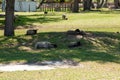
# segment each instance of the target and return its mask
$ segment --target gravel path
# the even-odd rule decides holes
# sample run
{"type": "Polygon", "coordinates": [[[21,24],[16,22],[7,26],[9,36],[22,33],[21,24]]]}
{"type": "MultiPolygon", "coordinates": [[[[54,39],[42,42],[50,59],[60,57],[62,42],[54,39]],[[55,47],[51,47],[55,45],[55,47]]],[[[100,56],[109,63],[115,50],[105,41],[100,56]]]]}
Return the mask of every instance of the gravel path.
{"type": "Polygon", "coordinates": [[[4,64],[6,65],[1,64],[0,67],[0,71],[25,71],[38,70],[47,70],[59,68],[64,68],[75,67],[80,66],[78,67],[83,67],[83,65],[81,65],[75,62],[71,61],[44,61],[44,62],[33,64],[4,64]]]}
{"type": "Polygon", "coordinates": [[[37,70],[43,70],[56,69],[54,67],[46,66],[36,65],[32,65],[24,64],[22,65],[0,65],[0,71],[24,71],[37,70]]]}

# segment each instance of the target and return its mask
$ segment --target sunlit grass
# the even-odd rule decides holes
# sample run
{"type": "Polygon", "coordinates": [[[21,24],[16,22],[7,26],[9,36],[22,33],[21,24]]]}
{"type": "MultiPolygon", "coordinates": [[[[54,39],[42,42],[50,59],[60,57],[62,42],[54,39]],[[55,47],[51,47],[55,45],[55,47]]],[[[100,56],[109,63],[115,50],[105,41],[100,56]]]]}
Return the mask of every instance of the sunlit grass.
{"type": "MultiPolygon", "coordinates": [[[[48,12],[47,16],[46,14],[45,16],[43,12],[17,12],[14,14],[18,15],[15,22],[16,28],[17,26],[21,26],[25,27],[23,26],[35,25],[39,26],[39,28],[44,31],[44,30],[46,31],[46,27],[50,29],[47,29],[49,31],[64,31],[70,29],[74,29],[78,28],[88,31],[103,31],[112,32],[119,31],[120,29],[120,20],[119,15],[120,17],[119,11],[111,11],[113,12],[108,11],[104,12],[104,11],[102,12],[88,12],[84,13],[82,12],[78,13],[74,13],[58,12],[48,12]],[[66,14],[68,18],[68,20],[62,20],[62,14],[66,14]],[[42,29],[41,28],[42,26],[42,29]]],[[[0,21],[3,23],[0,23],[0,25],[3,25],[4,21],[4,18],[2,17],[1,16],[0,21]]]]}
{"type": "Polygon", "coordinates": [[[37,13],[33,15],[39,15],[37,16],[28,16],[30,20],[31,19],[35,19],[35,21],[37,17],[43,17],[45,18],[44,19],[51,18],[57,18],[60,20],[53,21],[51,25],[51,20],[49,21],[48,19],[48,22],[39,22],[38,23],[39,19],[37,19],[38,21],[31,23],[29,23],[27,24],[38,25],[45,27],[45,29],[50,27],[54,29],[52,30],[59,30],[59,31],[63,30],[63,31],[65,30],[78,28],[89,31],[111,31],[109,32],[113,31],[111,32],[118,31],[120,28],[120,22],[119,24],[120,19],[120,17],[119,19],[120,14],[118,14],[112,13],[114,14],[108,13],[108,14],[100,12],[97,12],[93,13],[64,13],[68,16],[68,20],[62,20],[61,18],[62,14],[65,14],[63,13],[48,13],[48,17],[47,15],[44,17],[44,15],[40,16],[39,16],[40,14],[41,13],[37,13]],[[50,16],[51,15],[53,16],[50,16]]]}

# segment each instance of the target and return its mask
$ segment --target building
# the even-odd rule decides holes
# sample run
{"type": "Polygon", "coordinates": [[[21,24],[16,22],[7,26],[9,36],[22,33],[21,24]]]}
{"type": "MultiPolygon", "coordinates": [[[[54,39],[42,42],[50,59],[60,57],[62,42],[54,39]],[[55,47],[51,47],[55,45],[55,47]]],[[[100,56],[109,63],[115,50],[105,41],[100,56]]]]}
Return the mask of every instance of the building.
{"type": "MultiPolygon", "coordinates": [[[[15,11],[18,12],[31,12],[36,11],[37,5],[35,1],[33,0],[15,0],[15,11]]],[[[2,3],[2,10],[5,11],[5,7],[6,6],[5,2],[6,4],[5,0],[3,0],[2,3]]]]}

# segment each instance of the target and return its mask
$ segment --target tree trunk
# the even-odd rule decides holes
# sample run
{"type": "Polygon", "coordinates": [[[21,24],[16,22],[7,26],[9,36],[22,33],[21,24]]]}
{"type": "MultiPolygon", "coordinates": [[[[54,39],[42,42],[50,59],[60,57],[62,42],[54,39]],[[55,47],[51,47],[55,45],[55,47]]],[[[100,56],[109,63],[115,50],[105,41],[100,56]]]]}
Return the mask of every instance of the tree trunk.
{"type": "Polygon", "coordinates": [[[72,12],[79,12],[79,0],[74,0],[72,8],[72,12]]]}
{"type": "Polygon", "coordinates": [[[83,10],[86,11],[86,10],[89,11],[91,10],[92,2],[92,0],[83,0],[83,10]]]}
{"type": "Polygon", "coordinates": [[[107,7],[107,4],[108,0],[97,0],[97,8],[106,7],[107,7]]]}
{"type": "Polygon", "coordinates": [[[114,4],[116,9],[120,8],[120,1],[118,0],[114,0],[114,4]]]}
{"type": "Polygon", "coordinates": [[[66,1],[64,0],[60,0],[60,3],[64,3],[66,1]]]}
{"type": "Polygon", "coordinates": [[[5,19],[5,23],[4,36],[14,36],[14,6],[15,0],[6,0],[6,6],[5,19]]]}
{"type": "Polygon", "coordinates": [[[40,8],[42,4],[43,4],[45,0],[41,0],[37,8],[40,8]]]}

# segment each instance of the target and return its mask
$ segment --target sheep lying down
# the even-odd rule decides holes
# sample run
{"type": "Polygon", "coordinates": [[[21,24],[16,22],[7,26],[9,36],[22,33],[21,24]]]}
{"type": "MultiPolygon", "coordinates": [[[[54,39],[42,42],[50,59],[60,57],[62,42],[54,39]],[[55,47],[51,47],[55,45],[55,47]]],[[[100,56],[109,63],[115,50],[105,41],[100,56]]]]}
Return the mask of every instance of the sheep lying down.
{"type": "Polygon", "coordinates": [[[35,49],[46,49],[57,48],[57,45],[50,42],[44,41],[40,42],[37,42],[35,45],[35,49]]]}

